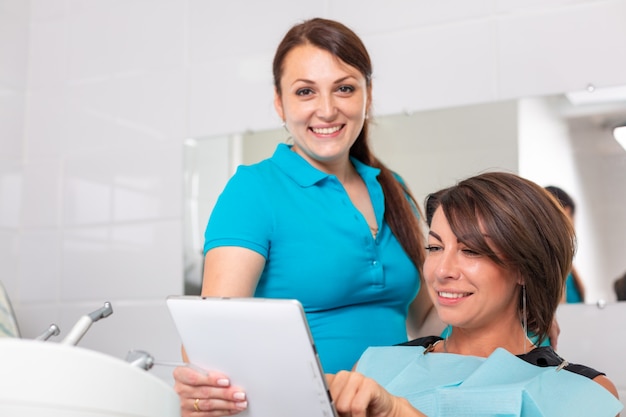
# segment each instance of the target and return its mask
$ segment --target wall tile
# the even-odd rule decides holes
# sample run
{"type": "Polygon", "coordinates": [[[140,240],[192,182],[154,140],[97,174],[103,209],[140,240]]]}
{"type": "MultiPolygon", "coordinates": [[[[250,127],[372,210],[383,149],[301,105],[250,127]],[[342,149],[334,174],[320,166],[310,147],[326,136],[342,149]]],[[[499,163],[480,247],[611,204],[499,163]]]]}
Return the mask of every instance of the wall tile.
{"type": "Polygon", "coordinates": [[[186,72],[182,70],[141,72],[119,75],[83,82],[74,83],[67,90],[67,112],[62,149],[64,154],[69,155],[94,152],[109,148],[135,147],[136,146],[149,147],[162,142],[173,142],[180,143],[186,135],[187,126],[186,113],[186,91],[187,85],[186,72]]]}
{"type": "Polygon", "coordinates": [[[351,1],[337,1],[329,2],[329,17],[338,20],[352,28],[361,36],[386,33],[392,33],[429,26],[444,25],[476,19],[491,15],[494,7],[492,0],[480,0],[468,2],[463,0],[447,0],[434,2],[426,0],[391,0],[386,1],[383,8],[380,3],[353,0],[351,1]]]}
{"type": "Polygon", "coordinates": [[[29,90],[62,85],[67,81],[69,73],[69,43],[68,34],[69,32],[66,18],[50,19],[31,22],[30,29],[30,41],[28,49],[29,75],[29,90]]]}
{"type": "Polygon", "coordinates": [[[511,13],[530,12],[535,13],[550,12],[559,7],[568,7],[597,2],[602,0],[496,0],[497,8],[498,12],[511,13]]]}
{"type": "Polygon", "coordinates": [[[230,59],[215,61],[209,65],[196,65],[191,68],[189,96],[189,134],[193,137],[208,136],[235,133],[247,130],[262,130],[279,127],[281,122],[273,107],[273,84],[271,72],[271,56],[250,56],[245,59],[230,59]]]}
{"type": "Polygon", "coordinates": [[[364,41],[369,47],[375,67],[374,82],[374,114],[393,114],[430,108],[446,107],[493,100],[497,98],[496,84],[497,76],[494,55],[494,28],[491,20],[481,20],[450,26],[438,26],[386,35],[366,37],[364,41]],[[405,44],[406,48],[396,48],[391,45],[405,44]],[[437,39],[436,43],[431,41],[437,39]]]}
{"type": "Polygon", "coordinates": [[[622,1],[606,1],[538,13],[518,14],[499,19],[498,24],[499,41],[498,50],[501,93],[504,98],[537,95],[584,89],[590,83],[600,86],[626,84],[626,55],[606,51],[618,51],[623,48],[622,40],[626,38],[626,4],[622,1]]]}
{"type": "Polygon", "coordinates": [[[29,6],[28,2],[17,0],[4,0],[0,6],[0,92],[5,89],[17,90],[21,91],[26,87],[27,75],[26,69],[27,65],[29,6]]]}
{"type": "Polygon", "coordinates": [[[95,170],[90,170],[89,175],[74,172],[75,167],[71,166],[68,171],[67,176],[64,181],[63,208],[63,223],[66,225],[81,225],[105,223],[112,221],[113,191],[113,187],[109,176],[97,177],[94,173],[95,170]]]}
{"type": "Polygon", "coordinates": [[[120,134],[120,128],[117,118],[117,107],[121,98],[116,78],[112,76],[108,76],[97,79],[73,83],[64,90],[67,98],[66,108],[67,113],[61,152],[65,155],[81,154],[124,145],[125,143],[120,134]]]}
{"type": "Polygon", "coordinates": [[[5,228],[17,230],[20,226],[21,222],[22,196],[23,190],[23,178],[21,165],[4,163],[0,165],[0,228],[5,228]]]}
{"type": "Polygon", "coordinates": [[[144,299],[180,292],[182,287],[182,240],[180,219],[171,221],[149,222],[134,224],[73,229],[65,232],[63,246],[63,272],[61,292],[62,301],[72,301],[99,298],[111,299],[116,298],[135,298],[144,299]]]}
{"type": "Polygon", "coordinates": [[[24,304],[36,302],[52,303],[58,300],[60,284],[61,262],[61,232],[57,230],[38,230],[34,231],[25,231],[21,236],[21,243],[19,251],[22,254],[20,258],[20,280],[19,284],[20,302],[24,304]]]}
{"type": "Polygon", "coordinates": [[[126,221],[159,218],[180,217],[182,210],[181,202],[183,169],[182,164],[182,146],[174,144],[148,150],[140,150],[117,157],[117,165],[114,178],[114,221],[126,221]],[[174,159],[175,154],[178,158],[174,159]]]}
{"type": "Polygon", "coordinates": [[[178,143],[186,136],[187,84],[187,72],[181,69],[145,72],[116,77],[113,83],[117,97],[114,112],[120,132],[119,139],[129,144],[135,143],[148,146],[165,141],[174,141],[178,143]]]}
{"type": "Polygon", "coordinates": [[[179,217],[182,212],[182,145],[170,143],[149,148],[130,147],[126,148],[114,148],[94,154],[68,159],[65,166],[64,197],[64,223],[69,226],[100,224],[113,221],[122,222],[138,220],[179,217]]]}
{"type": "Polygon", "coordinates": [[[48,88],[29,92],[27,96],[26,117],[27,121],[24,137],[21,138],[27,158],[58,158],[62,156],[62,145],[67,138],[69,120],[68,115],[66,94],[61,88],[48,88]]]}
{"type": "Polygon", "coordinates": [[[66,18],[69,12],[69,6],[70,0],[29,0],[30,8],[30,13],[31,23],[34,23],[48,21],[62,19],[66,18]]]}
{"type": "Polygon", "coordinates": [[[15,90],[4,90],[0,86],[0,162],[4,162],[21,161],[23,156],[23,140],[25,120],[25,97],[23,92],[15,90]]]}
{"type": "Polygon", "coordinates": [[[123,74],[175,68],[179,69],[183,67],[186,54],[186,7],[179,1],[172,0],[160,1],[144,1],[124,2],[115,15],[110,18],[115,26],[109,40],[115,47],[112,51],[112,58],[114,62],[113,71],[123,74]]]}
{"type": "Polygon", "coordinates": [[[69,47],[70,51],[69,68],[70,79],[74,81],[82,81],[109,76],[113,74],[147,70],[167,66],[181,66],[184,55],[184,8],[182,3],[177,1],[130,1],[118,0],[92,1],[86,6],[84,2],[71,0],[69,11],[69,47]]]}
{"type": "MultiPolygon", "coordinates": [[[[199,0],[189,0],[189,54],[191,65],[211,63],[216,59],[230,58],[231,59],[262,55],[272,56],[280,40],[290,27],[304,19],[324,15],[324,2],[319,1],[307,2],[297,2],[286,0],[269,0],[261,2],[254,2],[239,0],[218,3],[199,0]]],[[[271,71],[271,66],[267,66],[267,71],[271,71]]]]}
{"type": "Polygon", "coordinates": [[[61,166],[60,161],[52,159],[30,159],[24,166],[24,173],[22,201],[22,224],[25,228],[56,227],[60,224],[61,202],[61,166]]]}
{"type": "MultiPolygon", "coordinates": [[[[82,0],[61,0],[63,1],[67,1],[71,12],[79,17],[83,15],[96,15],[106,13],[107,11],[114,10],[119,12],[122,7],[130,3],[129,0],[91,0],[88,4],[82,0]]],[[[132,0],[130,1],[136,2],[142,0],[132,0]]]]}
{"type": "Polygon", "coordinates": [[[0,281],[8,294],[14,307],[20,300],[20,295],[18,287],[19,283],[20,241],[18,231],[0,228],[0,281]]]}
{"type": "Polygon", "coordinates": [[[127,33],[120,33],[116,31],[117,23],[116,18],[120,10],[114,6],[108,7],[102,6],[98,7],[97,2],[92,2],[93,11],[88,13],[77,13],[74,1],[70,9],[68,33],[69,37],[69,79],[75,81],[86,80],[111,75],[118,67],[116,51],[121,47],[120,37],[127,33]]]}

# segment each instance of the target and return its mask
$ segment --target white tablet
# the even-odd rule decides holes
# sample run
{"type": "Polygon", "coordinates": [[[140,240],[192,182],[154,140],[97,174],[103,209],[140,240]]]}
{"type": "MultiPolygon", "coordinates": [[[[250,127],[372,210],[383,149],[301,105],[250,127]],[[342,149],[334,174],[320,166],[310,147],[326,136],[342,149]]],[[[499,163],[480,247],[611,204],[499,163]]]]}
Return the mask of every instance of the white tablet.
{"type": "Polygon", "coordinates": [[[238,415],[244,417],[337,417],[333,406],[302,306],[297,300],[250,298],[225,298],[190,296],[171,296],[166,299],[169,310],[191,363],[209,371],[216,370],[228,375],[233,384],[243,387],[247,393],[248,409],[238,415]]]}

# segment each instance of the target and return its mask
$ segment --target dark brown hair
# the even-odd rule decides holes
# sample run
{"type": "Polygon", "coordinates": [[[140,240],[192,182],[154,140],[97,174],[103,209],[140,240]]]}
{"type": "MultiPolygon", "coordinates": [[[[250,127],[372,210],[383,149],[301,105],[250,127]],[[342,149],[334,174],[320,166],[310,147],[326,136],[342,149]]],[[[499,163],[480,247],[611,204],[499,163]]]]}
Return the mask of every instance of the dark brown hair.
{"type": "Polygon", "coordinates": [[[614,288],[616,296],[618,301],[626,301],[626,274],[625,272],[622,276],[614,281],[614,288]]]}
{"type": "MultiPolygon", "coordinates": [[[[576,205],[573,199],[566,191],[559,187],[550,185],[545,187],[545,188],[562,206],[565,209],[569,208],[572,217],[575,215],[576,205]]],[[[573,283],[581,298],[584,302],[585,296],[585,287],[580,276],[575,268],[572,266],[571,272],[573,279],[573,283]]],[[[566,298],[563,299],[566,301],[566,298]]]]}
{"type": "Polygon", "coordinates": [[[576,206],[574,201],[572,197],[560,187],[549,185],[544,188],[553,195],[559,202],[564,208],[570,208],[572,215],[575,215],[576,206]]]}
{"type": "MultiPolygon", "coordinates": [[[[435,208],[441,207],[453,232],[464,244],[494,261],[498,265],[518,272],[523,280],[527,293],[526,308],[528,330],[539,336],[539,343],[546,338],[552,324],[556,309],[561,299],[566,276],[570,270],[576,247],[574,230],[571,222],[561,207],[544,188],[515,174],[500,172],[491,172],[469,178],[451,187],[430,195],[425,203],[428,208],[427,221],[430,225],[435,208]]],[[[520,290],[518,310],[522,320],[523,308],[522,294],[520,290]]]]}
{"type": "MultiPolygon", "coordinates": [[[[315,18],[303,22],[292,27],[283,38],[276,51],[273,63],[273,73],[275,89],[278,94],[282,94],[280,83],[282,77],[284,60],[288,53],[297,46],[309,44],[327,51],[345,63],[359,70],[365,78],[367,87],[371,89],[372,73],[372,66],[369,54],[360,38],[350,29],[341,23],[331,20],[319,18],[315,18]]],[[[378,177],[385,196],[385,219],[396,237],[421,274],[424,258],[423,237],[418,218],[419,208],[408,188],[404,186],[388,168],[372,154],[368,144],[368,120],[366,119],[359,135],[350,150],[350,155],[365,164],[377,168],[381,171],[378,177]]]]}

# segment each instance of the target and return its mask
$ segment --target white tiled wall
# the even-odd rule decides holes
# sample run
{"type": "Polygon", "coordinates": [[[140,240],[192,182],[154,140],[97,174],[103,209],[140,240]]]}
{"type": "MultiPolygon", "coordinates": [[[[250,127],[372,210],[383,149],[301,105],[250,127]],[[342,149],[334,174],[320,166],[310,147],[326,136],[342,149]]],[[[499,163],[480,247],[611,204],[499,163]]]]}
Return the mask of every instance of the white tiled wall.
{"type": "Polygon", "coordinates": [[[290,0],[216,2],[207,0],[102,0],[86,2],[67,0],[0,0],[0,275],[14,302],[25,337],[37,336],[54,320],[67,332],[79,316],[111,300],[115,311],[112,317],[94,325],[84,344],[120,357],[131,347],[157,352],[163,361],[179,358],[178,340],[164,308],[165,295],[182,292],[182,163],[184,138],[278,127],[279,121],[272,108],[271,58],[277,42],[291,24],[316,15],[343,20],[362,35],[375,61],[375,112],[381,115],[583,88],[590,81],[600,86],[626,82],[626,55],[618,53],[625,34],[626,2],[622,0],[586,1],[397,1],[378,3],[355,0],[294,1],[290,0]]]}
{"type": "Polygon", "coordinates": [[[26,96],[29,10],[28,3],[19,1],[0,1],[0,278],[12,298],[17,298],[19,293],[20,236],[19,232],[22,206],[21,199],[23,192],[23,158],[26,96]]]}

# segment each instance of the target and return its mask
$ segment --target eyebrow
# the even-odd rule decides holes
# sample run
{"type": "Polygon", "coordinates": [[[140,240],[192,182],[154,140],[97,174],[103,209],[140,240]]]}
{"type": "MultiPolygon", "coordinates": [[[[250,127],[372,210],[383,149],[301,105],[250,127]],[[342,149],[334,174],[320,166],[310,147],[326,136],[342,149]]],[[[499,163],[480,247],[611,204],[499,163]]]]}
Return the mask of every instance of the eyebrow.
{"type": "MultiPolygon", "coordinates": [[[[431,230],[428,233],[428,234],[436,239],[441,242],[442,241],[441,236],[431,230]]],[[[461,243],[466,244],[466,239],[460,239],[458,236],[457,238],[457,242],[461,243]]],[[[486,234],[482,235],[486,238],[489,238],[489,235],[486,234]]]]}
{"type": "Polygon", "coordinates": [[[441,237],[435,232],[434,233],[431,229],[428,234],[438,240],[441,241],[441,237]]]}
{"type": "MultiPolygon", "coordinates": [[[[348,75],[346,76],[338,79],[333,82],[333,84],[340,84],[351,78],[352,79],[356,80],[358,79],[354,76],[352,75],[348,75]]],[[[292,84],[293,85],[297,83],[297,82],[301,82],[309,84],[316,84],[316,82],[315,81],[303,78],[299,78],[295,80],[294,80],[292,84]]]]}

